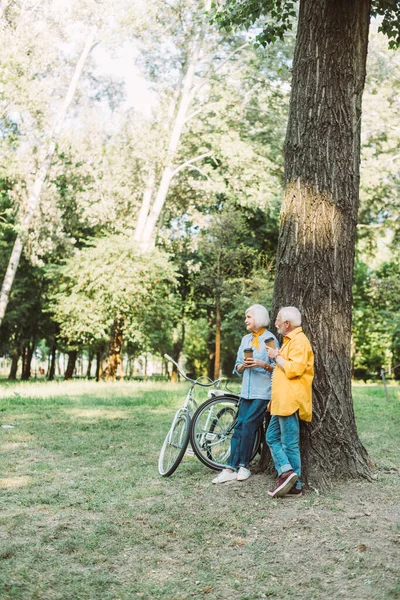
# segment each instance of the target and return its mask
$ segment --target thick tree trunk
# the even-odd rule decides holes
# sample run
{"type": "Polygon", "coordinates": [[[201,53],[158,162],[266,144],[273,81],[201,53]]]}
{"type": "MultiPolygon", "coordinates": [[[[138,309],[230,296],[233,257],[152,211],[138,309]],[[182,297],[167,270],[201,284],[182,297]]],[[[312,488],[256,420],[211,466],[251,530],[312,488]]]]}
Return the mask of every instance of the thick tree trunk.
{"type": "Polygon", "coordinates": [[[78,355],[78,351],[74,350],[73,350],[69,352],[68,353],[68,360],[67,367],[65,371],[64,378],[66,380],[72,379],[74,372],[77,359],[78,355]]]}
{"type": "Polygon", "coordinates": [[[107,365],[102,377],[106,380],[113,381],[116,379],[118,369],[121,368],[121,355],[123,335],[123,319],[117,317],[114,321],[112,328],[108,352],[107,365]]]}
{"type": "Polygon", "coordinates": [[[11,365],[9,374],[8,379],[11,380],[16,380],[17,376],[18,367],[18,363],[21,356],[21,354],[20,350],[16,349],[14,349],[12,353],[11,360],[11,365]]]}
{"type": "Polygon", "coordinates": [[[303,424],[302,437],[303,472],[313,486],[326,487],[333,476],[370,477],[368,456],[357,435],[351,393],[351,338],[352,284],[359,192],[360,131],[362,94],[364,86],[368,36],[370,0],[301,0],[298,31],[293,68],[292,92],[285,150],[285,168],[286,188],[281,217],[274,299],[274,317],[280,306],[295,305],[302,311],[304,329],[310,340],[315,354],[315,379],[313,389],[313,424],[303,424]]]}
{"type": "Polygon", "coordinates": [[[23,362],[22,367],[21,380],[28,381],[31,375],[31,363],[35,347],[35,343],[33,341],[30,343],[28,343],[23,352],[23,362]]]}

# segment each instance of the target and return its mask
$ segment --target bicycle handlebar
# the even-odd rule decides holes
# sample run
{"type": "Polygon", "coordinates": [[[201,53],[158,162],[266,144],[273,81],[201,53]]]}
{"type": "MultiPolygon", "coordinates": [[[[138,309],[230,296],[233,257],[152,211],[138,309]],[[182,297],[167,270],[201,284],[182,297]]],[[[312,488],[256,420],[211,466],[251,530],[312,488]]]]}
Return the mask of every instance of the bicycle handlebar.
{"type": "Polygon", "coordinates": [[[220,379],[218,379],[209,383],[201,383],[197,380],[199,379],[194,380],[190,378],[183,372],[181,368],[175,360],[167,354],[164,354],[164,358],[165,358],[174,364],[183,378],[192,383],[203,387],[210,387],[212,386],[220,383],[220,379]]]}

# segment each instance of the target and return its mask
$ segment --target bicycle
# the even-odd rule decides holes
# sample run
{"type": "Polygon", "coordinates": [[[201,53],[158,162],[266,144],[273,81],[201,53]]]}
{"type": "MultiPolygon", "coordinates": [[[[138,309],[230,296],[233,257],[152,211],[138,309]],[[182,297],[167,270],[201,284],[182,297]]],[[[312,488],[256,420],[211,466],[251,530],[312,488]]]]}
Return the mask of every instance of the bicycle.
{"type": "MultiPolygon", "coordinates": [[[[230,454],[230,444],[232,435],[237,422],[237,415],[240,402],[240,398],[234,394],[220,390],[214,390],[210,398],[199,407],[193,415],[190,432],[190,440],[192,449],[201,462],[208,467],[215,470],[222,470],[227,465],[230,454]]],[[[263,426],[260,426],[256,433],[251,459],[255,457],[260,448],[263,432],[263,426]]]]}
{"type": "Polygon", "coordinates": [[[172,475],[180,463],[187,450],[190,438],[191,418],[198,406],[194,398],[194,389],[197,385],[208,389],[213,386],[218,388],[220,384],[220,379],[212,381],[208,378],[208,383],[203,383],[199,381],[203,376],[195,380],[191,379],[184,373],[180,367],[169,355],[165,354],[164,357],[175,365],[181,376],[192,384],[187,393],[185,401],[182,407],[177,410],[160,452],[158,464],[158,472],[164,477],[172,475]]]}

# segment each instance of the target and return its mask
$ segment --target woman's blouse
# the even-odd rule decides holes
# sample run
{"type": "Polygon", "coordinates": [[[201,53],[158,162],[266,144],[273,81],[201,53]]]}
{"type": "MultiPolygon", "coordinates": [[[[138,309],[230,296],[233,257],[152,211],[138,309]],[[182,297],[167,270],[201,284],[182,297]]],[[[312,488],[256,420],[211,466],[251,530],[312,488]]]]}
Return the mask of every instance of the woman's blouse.
{"type": "Polygon", "coordinates": [[[237,372],[237,366],[244,363],[244,348],[253,347],[253,358],[261,360],[275,366],[274,361],[270,360],[268,357],[264,341],[272,336],[275,342],[276,347],[279,348],[279,343],[275,336],[270,331],[266,330],[258,338],[258,349],[251,345],[254,338],[251,333],[244,336],[239,347],[233,373],[242,377],[241,397],[248,399],[255,399],[270,400],[271,396],[271,373],[262,368],[257,367],[252,369],[245,368],[243,373],[237,372]]]}

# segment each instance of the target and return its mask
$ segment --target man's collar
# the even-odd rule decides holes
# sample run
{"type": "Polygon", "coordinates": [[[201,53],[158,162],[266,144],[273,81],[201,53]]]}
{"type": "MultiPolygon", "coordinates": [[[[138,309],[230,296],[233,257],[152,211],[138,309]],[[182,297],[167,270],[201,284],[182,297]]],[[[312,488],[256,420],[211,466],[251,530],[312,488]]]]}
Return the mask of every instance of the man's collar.
{"type": "Polygon", "coordinates": [[[298,333],[302,332],[302,327],[300,326],[293,329],[293,330],[284,336],[284,337],[288,337],[289,339],[293,339],[298,333]]]}

